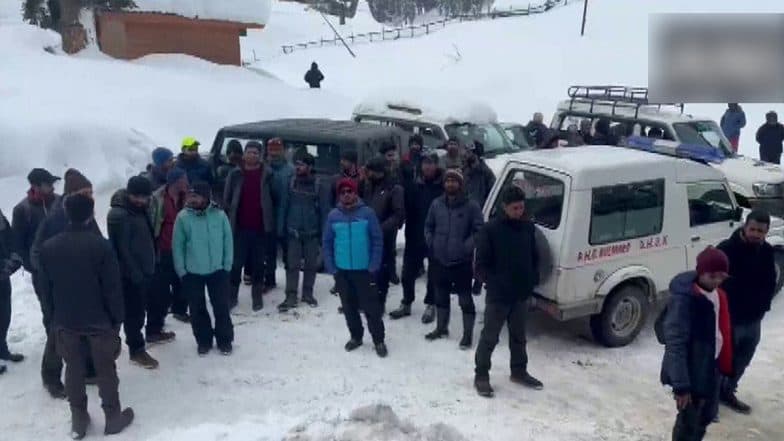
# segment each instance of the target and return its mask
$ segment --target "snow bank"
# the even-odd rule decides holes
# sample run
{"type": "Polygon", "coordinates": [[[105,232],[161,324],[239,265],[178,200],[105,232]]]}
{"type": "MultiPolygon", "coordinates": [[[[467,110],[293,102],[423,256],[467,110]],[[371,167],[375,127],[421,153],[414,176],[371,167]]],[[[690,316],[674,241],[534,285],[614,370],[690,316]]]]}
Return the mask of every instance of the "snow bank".
{"type": "Polygon", "coordinates": [[[444,91],[438,92],[431,90],[412,88],[383,90],[372,93],[355,107],[354,114],[360,114],[387,115],[392,116],[402,114],[399,110],[390,109],[389,105],[421,110],[421,115],[407,114],[407,116],[425,121],[448,123],[461,123],[468,122],[478,124],[497,123],[497,115],[490,105],[471,98],[467,98],[460,92],[449,93],[444,91]]]}
{"type": "Polygon", "coordinates": [[[206,19],[234,21],[243,23],[266,24],[269,18],[273,0],[152,0],[133,0],[140,11],[160,12],[176,14],[184,17],[206,19]]]}

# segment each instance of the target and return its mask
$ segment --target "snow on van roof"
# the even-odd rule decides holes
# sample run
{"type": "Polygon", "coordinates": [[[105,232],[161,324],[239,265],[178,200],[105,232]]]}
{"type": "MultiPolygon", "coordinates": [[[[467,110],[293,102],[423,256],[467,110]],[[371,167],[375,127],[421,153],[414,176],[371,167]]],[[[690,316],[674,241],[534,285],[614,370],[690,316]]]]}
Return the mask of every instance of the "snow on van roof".
{"type": "Polygon", "coordinates": [[[445,124],[454,123],[492,124],[497,123],[498,119],[496,112],[488,104],[475,100],[465,98],[460,92],[450,93],[411,89],[402,91],[397,89],[380,91],[368,97],[357,105],[354,110],[354,115],[372,115],[445,124]]]}
{"type": "Polygon", "coordinates": [[[242,23],[266,24],[270,15],[272,4],[272,0],[141,0],[133,0],[139,11],[150,12],[157,12],[173,14],[188,18],[193,18],[230,21],[242,23]]]}

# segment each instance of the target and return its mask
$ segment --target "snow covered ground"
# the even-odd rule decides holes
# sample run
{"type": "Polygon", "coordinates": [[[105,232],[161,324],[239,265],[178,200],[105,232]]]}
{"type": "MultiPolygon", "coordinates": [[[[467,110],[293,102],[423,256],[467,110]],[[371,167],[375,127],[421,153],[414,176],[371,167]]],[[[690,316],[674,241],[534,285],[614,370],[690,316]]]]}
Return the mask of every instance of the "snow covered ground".
{"type": "MultiPolygon", "coordinates": [[[[357,60],[340,48],[315,49],[266,59],[249,69],[218,66],[183,56],[154,56],[132,62],[112,60],[92,51],[73,57],[49,54],[42,48],[57,45],[57,35],[20,24],[18,0],[0,2],[0,207],[7,214],[24,193],[26,173],[36,165],[61,173],[68,166],[80,167],[99,189],[99,217],[108,209],[108,194],[146,164],[148,152],[156,145],[176,146],[183,136],[195,136],[208,146],[217,129],[226,124],[290,116],[348,117],[354,104],[384,88],[416,88],[479,98],[493,106],[502,120],[527,121],[535,110],[550,114],[570,83],[646,83],[646,15],[650,11],[782,11],[780,1],[694,0],[686,4],[670,0],[592,0],[586,38],[578,38],[581,7],[571,5],[540,16],[456,25],[427,38],[355,47],[357,60]],[[320,63],[327,78],[322,91],[305,90],[301,77],[313,59],[320,63]]],[[[328,294],[330,279],[319,277],[317,291],[322,306],[283,316],[272,311],[284,296],[280,289],[266,297],[267,309],[252,315],[246,290],[236,317],[236,353],[229,359],[214,355],[199,359],[189,328],[172,322],[179,339],[170,345],[150,348],[162,367],[153,373],[129,365],[126,351],[119,360],[122,400],[136,409],[138,421],[117,440],[190,441],[239,440],[441,440],[666,440],[674,415],[674,402],[657,380],[662,351],[649,328],[629,347],[607,350],[590,342],[584,321],[560,325],[536,313],[530,325],[530,370],[545,382],[544,392],[523,390],[508,381],[506,338],[498,346],[492,378],[498,394],[494,400],[479,399],[472,389],[473,352],[459,352],[456,338],[429,344],[422,336],[430,330],[418,322],[422,304],[417,301],[413,319],[387,323],[390,358],[380,361],[368,345],[349,355],[341,349],[348,336],[336,299],[328,294]]],[[[40,386],[39,368],[43,338],[39,309],[27,274],[14,276],[14,314],[8,343],[29,358],[0,378],[0,431],[3,440],[59,440],[67,437],[68,405],[50,400],[40,386]]],[[[741,396],[755,406],[754,414],[743,418],[723,409],[721,423],[710,428],[711,440],[780,440],[784,434],[784,379],[780,374],[784,361],[784,300],[778,298],[764,324],[763,341],[741,387],[741,396]]],[[[297,4],[274,3],[268,28],[244,41],[244,52],[275,53],[279,45],[329,35],[319,16],[297,4]]],[[[753,132],[771,105],[745,105],[750,121],[741,142],[741,151],[756,156],[753,132]]],[[[99,434],[103,424],[96,390],[88,391],[95,425],[90,435],[99,434]]],[[[348,25],[360,32],[381,26],[361,12],[348,25]]],[[[694,105],[689,111],[719,118],[723,105],[694,105]]],[[[396,286],[390,294],[389,307],[396,306],[401,292],[396,286]]],[[[453,335],[459,334],[459,317],[452,324],[453,335]]]]}

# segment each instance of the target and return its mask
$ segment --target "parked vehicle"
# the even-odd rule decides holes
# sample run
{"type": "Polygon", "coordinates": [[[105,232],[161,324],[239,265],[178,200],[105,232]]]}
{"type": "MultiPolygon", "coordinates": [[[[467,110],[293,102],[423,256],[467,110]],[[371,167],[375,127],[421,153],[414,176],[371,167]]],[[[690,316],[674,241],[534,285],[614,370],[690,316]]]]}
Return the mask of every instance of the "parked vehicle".
{"type": "Polygon", "coordinates": [[[745,208],[762,208],[777,216],[784,216],[784,171],[778,166],[734,153],[729,142],[716,122],[708,118],[698,117],[684,113],[684,103],[657,104],[648,102],[648,89],[619,86],[571,86],[568,91],[569,99],[562,101],[552,119],[551,128],[565,131],[569,124],[578,124],[583,119],[590,119],[595,128],[597,119],[606,118],[612,123],[611,130],[619,141],[628,136],[647,136],[689,144],[695,144],[713,148],[724,156],[726,160],[711,165],[726,176],[739,204],[745,208]]]}
{"type": "Polygon", "coordinates": [[[536,148],[535,146],[531,146],[526,134],[525,124],[516,123],[507,123],[509,122],[500,124],[509,139],[521,150],[531,150],[536,148]]]}
{"type": "MultiPolygon", "coordinates": [[[[693,267],[697,254],[709,245],[716,245],[740,226],[744,215],[727,180],[715,167],[724,159],[712,147],[658,144],[652,142],[646,147],[639,147],[643,140],[638,138],[638,147],[592,146],[527,151],[511,155],[483,208],[487,220],[499,214],[500,206],[499,195],[505,186],[518,185],[526,192],[526,211],[546,240],[553,270],[541,275],[541,284],[536,288],[535,305],[560,321],[589,316],[592,333],[597,341],[609,347],[622,346],[634,340],[645,323],[653,302],[666,291],[673,276],[693,267]]],[[[768,240],[776,247],[776,260],[779,271],[777,286],[781,289],[784,264],[784,221],[775,217],[768,240]]]]}

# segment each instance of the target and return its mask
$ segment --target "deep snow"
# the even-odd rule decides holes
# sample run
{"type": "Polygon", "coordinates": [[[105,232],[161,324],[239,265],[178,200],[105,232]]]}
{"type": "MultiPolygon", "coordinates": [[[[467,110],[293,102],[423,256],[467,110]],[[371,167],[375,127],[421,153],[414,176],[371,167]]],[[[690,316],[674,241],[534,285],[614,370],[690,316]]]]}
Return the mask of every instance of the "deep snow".
{"type": "MultiPolygon", "coordinates": [[[[539,16],[451,26],[428,38],[355,47],[359,58],[353,60],[340,48],[317,49],[263,60],[251,70],[217,66],[183,56],[154,56],[132,62],[114,61],[92,51],[75,57],[48,54],[42,48],[59,44],[55,34],[21,25],[15,0],[0,1],[0,189],[0,206],[7,215],[26,190],[24,177],[32,166],[44,166],[59,174],[68,166],[80,167],[99,188],[99,219],[108,208],[108,194],[146,164],[146,154],[156,145],[175,147],[184,136],[195,136],[207,146],[221,125],[261,119],[293,116],[349,117],[354,104],[384,88],[434,90],[489,102],[503,120],[526,121],[537,109],[549,116],[572,82],[645,84],[646,12],[663,10],[781,11],[777,0],[742,2],[695,0],[686,5],[670,0],[637,0],[631,8],[627,0],[592,0],[586,38],[576,37],[581,7],[571,5],[539,16]],[[327,78],[322,91],[305,90],[302,76],[312,60],[319,61],[327,78]]],[[[508,352],[505,335],[496,352],[492,377],[498,396],[492,401],[478,398],[471,387],[473,352],[459,352],[456,338],[429,344],[422,336],[431,329],[420,324],[421,302],[415,304],[414,317],[400,322],[387,321],[390,358],[380,361],[368,345],[349,355],[341,349],[348,336],[343,318],[335,312],[339,301],[327,293],[332,281],[320,275],[316,288],[321,307],[284,315],[272,311],[284,296],[279,288],[267,296],[265,311],[251,315],[247,289],[235,317],[236,351],[233,357],[197,357],[189,327],[172,322],[179,339],[170,345],[150,348],[162,367],[152,372],[130,366],[125,351],[119,361],[122,401],[136,409],[138,421],[116,440],[191,441],[234,440],[546,440],[666,440],[674,415],[674,402],[657,380],[662,350],[647,327],[630,347],[608,350],[589,341],[584,321],[560,325],[536,313],[529,326],[531,371],[545,382],[545,391],[529,392],[507,381],[508,352]]],[[[68,434],[68,405],[50,400],[40,386],[39,369],[43,336],[38,303],[30,287],[29,275],[17,274],[14,278],[14,314],[8,343],[29,357],[0,378],[0,431],[3,439],[60,440],[68,434]]],[[[741,396],[756,408],[747,418],[722,410],[722,423],[710,428],[711,439],[780,440],[784,431],[784,378],[779,374],[784,363],[784,305],[779,297],[764,324],[763,341],[741,387],[741,396]]],[[[326,35],[320,16],[297,4],[275,3],[267,30],[252,33],[244,44],[243,53],[276,54],[280,44],[326,35]]],[[[770,105],[746,105],[750,123],[742,139],[742,151],[756,156],[752,133],[770,105]]],[[[103,428],[96,390],[89,390],[94,436],[103,428]]],[[[360,7],[360,14],[346,26],[361,31],[375,26],[360,7]]],[[[721,104],[686,107],[717,119],[723,110],[721,104]]],[[[388,307],[398,304],[400,288],[392,288],[388,307]]],[[[452,333],[460,334],[456,305],[452,333]]]]}
{"type": "Polygon", "coordinates": [[[269,17],[272,4],[272,0],[223,0],[219,2],[212,0],[134,0],[138,10],[176,14],[184,17],[205,19],[224,20],[256,24],[266,24],[269,17]]]}

